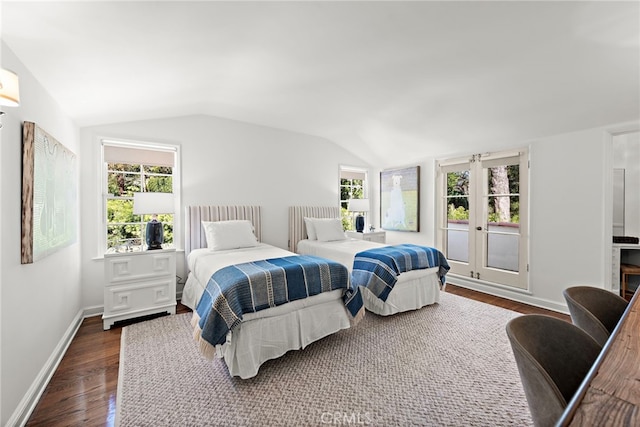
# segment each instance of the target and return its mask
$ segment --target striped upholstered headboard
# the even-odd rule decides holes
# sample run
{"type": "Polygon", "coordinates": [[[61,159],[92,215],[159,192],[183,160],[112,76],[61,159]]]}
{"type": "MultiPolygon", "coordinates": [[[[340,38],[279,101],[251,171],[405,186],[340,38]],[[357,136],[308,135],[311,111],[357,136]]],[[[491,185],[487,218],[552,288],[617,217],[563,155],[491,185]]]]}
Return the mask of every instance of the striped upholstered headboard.
{"type": "Polygon", "coordinates": [[[261,226],[261,206],[185,206],[185,255],[188,255],[192,250],[207,247],[205,234],[201,224],[202,221],[248,220],[252,222],[257,240],[262,241],[261,226]]]}
{"type": "Polygon", "coordinates": [[[297,252],[297,243],[301,240],[306,239],[307,235],[304,220],[305,217],[318,218],[340,218],[341,215],[339,207],[335,206],[328,207],[306,206],[291,206],[289,209],[289,250],[292,252],[297,252]]]}

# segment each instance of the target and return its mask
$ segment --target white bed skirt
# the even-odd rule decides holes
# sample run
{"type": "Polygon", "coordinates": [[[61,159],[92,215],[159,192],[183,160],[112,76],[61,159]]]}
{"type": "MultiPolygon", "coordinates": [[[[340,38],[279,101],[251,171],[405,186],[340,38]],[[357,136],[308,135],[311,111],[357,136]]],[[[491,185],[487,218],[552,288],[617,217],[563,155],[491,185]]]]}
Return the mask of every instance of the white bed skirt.
{"type": "Polygon", "coordinates": [[[438,267],[425,270],[418,270],[402,273],[386,301],[378,299],[368,288],[360,287],[363,297],[366,309],[372,312],[383,316],[392,315],[401,312],[418,309],[425,306],[439,302],[440,290],[440,282],[438,278],[438,267]]]}
{"type": "Polygon", "coordinates": [[[189,273],[187,280],[183,289],[181,299],[181,303],[189,308],[194,311],[196,310],[197,304],[201,296],[204,289],[199,283],[193,274],[189,273]]]}
{"type": "MultiPolygon", "coordinates": [[[[351,326],[350,320],[342,299],[342,290],[335,290],[276,307],[245,315],[241,325],[229,333],[225,344],[216,346],[216,357],[223,358],[231,375],[246,379],[256,376],[261,365],[266,361],[280,357],[289,351],[303,349],[313,342],[351,326]]],[[[202,340],[201,345],[209,346],[202,340]]]]}

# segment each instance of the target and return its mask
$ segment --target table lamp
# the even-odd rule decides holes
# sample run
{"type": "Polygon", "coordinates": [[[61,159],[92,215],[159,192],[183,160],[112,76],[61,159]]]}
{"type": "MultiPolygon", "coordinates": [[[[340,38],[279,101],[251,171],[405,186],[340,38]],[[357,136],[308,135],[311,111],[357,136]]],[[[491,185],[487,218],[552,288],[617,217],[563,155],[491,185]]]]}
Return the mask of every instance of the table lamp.
{"type": "Polygon", "coordinates": [[[164,240],[164,236],[163,224],[157,220],[157,214],[170,214],[174,213],[174,197],[172,193],[146,192],[134,193],[133,208],[133,213],[137,215],[143,215],[148,214],[152,215],[152,220],[146,224],[146,241],[148,250],[162,249],[162,244],[164,240]]]}
{"type": "Polygon", "coordinates": [[[355,219],[355,228],[357,232],[363,232],[365,223],[365,217],[361,214],[369,211],[369,199],[350,199],[348,203],[348,211],[353,212],[357,212],[358,214],[355,219]]]}

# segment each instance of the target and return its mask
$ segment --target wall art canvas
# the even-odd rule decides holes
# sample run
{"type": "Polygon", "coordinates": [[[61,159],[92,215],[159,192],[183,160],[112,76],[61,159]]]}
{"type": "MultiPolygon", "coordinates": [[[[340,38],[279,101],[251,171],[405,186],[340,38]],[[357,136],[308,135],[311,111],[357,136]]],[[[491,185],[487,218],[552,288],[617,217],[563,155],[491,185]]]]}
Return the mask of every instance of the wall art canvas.
{"type": "Polygon", "coordinates": [[[33,263],[77,241],[77,201],[78,197],[77,156],[45,131],[32,122],[23,122],[22,212],[21,259],[22,264],[33,263]]]}
{"type": "Polygon", "coordinates": [[[381,172],[380,177],[381,227],[386,230],[419,232],[419,200],[420,188],[419,184],[420,170],[419,166],[387,170],[381,172]]]}

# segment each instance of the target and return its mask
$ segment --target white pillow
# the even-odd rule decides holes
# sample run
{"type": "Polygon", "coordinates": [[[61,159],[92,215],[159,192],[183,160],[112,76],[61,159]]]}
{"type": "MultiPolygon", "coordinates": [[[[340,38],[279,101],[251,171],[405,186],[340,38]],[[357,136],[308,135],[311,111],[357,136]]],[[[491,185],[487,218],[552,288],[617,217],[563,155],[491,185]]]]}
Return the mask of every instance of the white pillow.
{"type": "Polygon", "coordinates": [[[251,222],[247,220],[231,220],[225,221],[210,222],[202,221],[202,225],[205,232],[208,248],[213,251],[251,247],[258,246],[258,241],[253,231],[253,227],[251,222]]]}
{"type": "Polygon", "coordinates": [[[327,219],[322,220],[314,221],[314,225],[317,236],[317,241],[329,241],[346,240],[346,236],[344,232],[341,219],[337,218],[327,219]]]}
{"type": "Polygon", "coordinates": [[[308,240],[317,240],[317,235],[315,230],[314,223],[315,218],[312,218],[304,217],[304,221],[308,240]]]}

